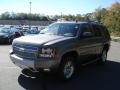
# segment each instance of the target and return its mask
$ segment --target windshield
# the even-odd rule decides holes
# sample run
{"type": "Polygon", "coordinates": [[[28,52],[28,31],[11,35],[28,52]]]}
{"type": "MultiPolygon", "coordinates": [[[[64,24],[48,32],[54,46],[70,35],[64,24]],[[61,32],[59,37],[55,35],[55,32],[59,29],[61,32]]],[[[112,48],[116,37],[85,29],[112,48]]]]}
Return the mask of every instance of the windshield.
{"type": "Polygon", "coordinates": [[[0,33],[9,33],[10,31],[10,29],[8,28],[0,28],[0,33]]]}
{"type": "Polygon", "coordinates": [[[51,25],[47,28],[45,29],[40,33],[46,34],[55,35],[71,36],[73,37],[76,36],[76,34],[79,28],[78,24],[68,23],[56,23],[51,25]]]}

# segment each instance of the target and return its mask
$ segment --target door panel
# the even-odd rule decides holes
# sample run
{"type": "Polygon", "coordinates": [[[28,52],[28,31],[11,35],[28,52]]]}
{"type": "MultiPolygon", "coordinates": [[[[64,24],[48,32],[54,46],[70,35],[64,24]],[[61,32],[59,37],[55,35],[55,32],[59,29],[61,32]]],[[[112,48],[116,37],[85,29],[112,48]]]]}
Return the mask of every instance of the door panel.
{"type": "Polygon", "coordinates": [[[96,57],[94,55],[96,48],[95,49],[96,43],[94,42],[94,38],[86,38],[88,39],[83,39],[79,40],[79,46],[78,50],[79,48],[80,61],[83,62],[89,61],[94,59],[96,57]]]}
{"type": "Polygon", "coordinates": [[[99,40],[99,38],[95,38],[94,35],[91,25],[87,24],[83,24],[82,26],[81,24],[81,28],[80,26],[81,30],[80,39],[78,41],[78,45],[79,49],[78,47],[80,57],[80,61],[82,62],[86,62],[92,60],[96,58],[96,53],[100,52],[99,51],[98,49],[100,49],[101,44],[97,42],[101,42],[99,40]],[[92,36],[88,37],[85,37],[84,34],[85,32],[90,33],[91,33],[92,36]]]}

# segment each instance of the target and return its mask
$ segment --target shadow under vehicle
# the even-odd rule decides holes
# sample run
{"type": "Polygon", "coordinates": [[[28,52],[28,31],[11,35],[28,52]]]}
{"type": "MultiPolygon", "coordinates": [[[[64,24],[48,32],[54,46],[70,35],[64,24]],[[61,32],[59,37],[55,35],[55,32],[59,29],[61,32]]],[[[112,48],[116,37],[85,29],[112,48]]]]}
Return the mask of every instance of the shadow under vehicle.
{"type": "Polygon", "coordinates": [[[97,63],[93,63],[79,69],[77,74],[68,82],[61,82],[56,79],[56,76],[48,75],[45,74],[45,75],[40,74],[39,77],[36,77],[34,76],[36,75],[32,75],[32,77],[35,77],[35,78],[30,78],[28,74],[28,77],[21,74],[18,78],[18,82],[24,89],[29,90],[120,90],[120,84],[119,86],[120,78],[120,69],[119,71],[120,66],[120,62],[116,62],[109,60],[107,60],[106,64],[102,66],[103,65],[98,65],[97,63]]]}

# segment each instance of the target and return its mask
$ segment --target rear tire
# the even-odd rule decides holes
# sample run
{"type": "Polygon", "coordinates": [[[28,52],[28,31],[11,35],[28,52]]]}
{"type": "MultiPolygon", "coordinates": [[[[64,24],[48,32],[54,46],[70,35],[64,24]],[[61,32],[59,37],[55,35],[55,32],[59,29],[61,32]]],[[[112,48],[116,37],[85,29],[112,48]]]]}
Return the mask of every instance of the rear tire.
{"type": "Polygon", "coordinates": [[[105,49],[104,48],[100,57],[100,62],[101,64],[105,64],[107,60],[107,50],[105,49]]]}

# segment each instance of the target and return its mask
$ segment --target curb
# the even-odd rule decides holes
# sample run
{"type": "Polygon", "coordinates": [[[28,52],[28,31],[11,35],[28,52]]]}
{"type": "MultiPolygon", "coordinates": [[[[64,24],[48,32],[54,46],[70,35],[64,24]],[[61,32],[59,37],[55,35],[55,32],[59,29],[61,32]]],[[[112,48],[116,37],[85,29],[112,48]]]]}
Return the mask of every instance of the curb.
{"type": "Polygon", "coordinates": [[[115,41],[116,42],[120,42],[120,37],[117,37],[111,36],[111,40],[115,41]]]}

